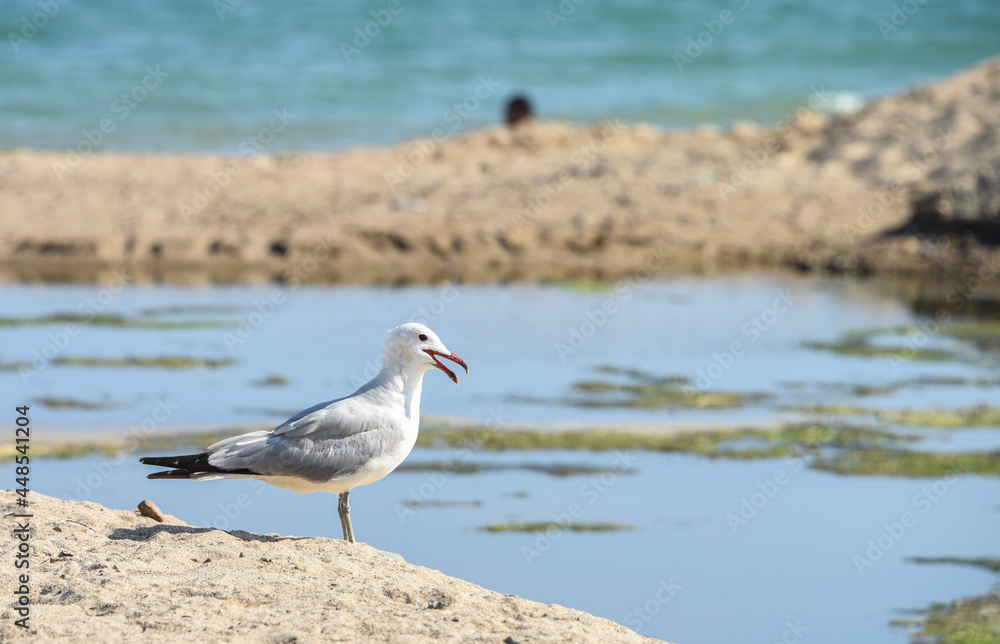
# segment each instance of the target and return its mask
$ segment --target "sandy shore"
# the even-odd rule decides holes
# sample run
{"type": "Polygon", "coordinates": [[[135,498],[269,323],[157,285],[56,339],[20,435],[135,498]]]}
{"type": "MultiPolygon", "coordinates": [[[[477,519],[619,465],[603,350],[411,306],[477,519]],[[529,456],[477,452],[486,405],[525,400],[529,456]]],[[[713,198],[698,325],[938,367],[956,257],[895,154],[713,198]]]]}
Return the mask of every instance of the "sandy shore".
{"type": "MultiPolygon", "coordinates": [[[[654,642],[626,628],[590,614],[493,592],[433,570],[405,563],[368,546],[329,539],[259,535],[188,526],[171,515],[162,524],[133,512],[110,510],[94,503],[66,501],[31,493],[32,504],[29,594],[32,600],[28,630],[14,626],[16,602],[8,598],[0,609],[0,641],[174,641],[192,639],[203,641],[293,642],[297,641],[464,642],[586,642],[654,642]]],[[[4,515],[14,511],[15,494],[8,489],[0,493],[4,515]]]]}
{"type": "Polygon", "coordinates": [[[664,132],[611,119],[585,130],[541,121],[524,130],[490,129],[452,140],[415,140],[387,150],[361,149],[328,156],[261,156],[251,158],[14,151],[0,152],[0,279],[112,280],[115,270],[137,280],[203,281],[207,279],[424,283],[453,278],[467,281],[640,275],[782,266],[803,270],[921,275],[969,272],[998,257],[1000,135],[1000,61],[993,59],[940,82],[871,104],[857,114],[826,120],[810,110],[830,99],[819,86],[800,109],[774,130],[741,123],[730,129],[664,132]]]}

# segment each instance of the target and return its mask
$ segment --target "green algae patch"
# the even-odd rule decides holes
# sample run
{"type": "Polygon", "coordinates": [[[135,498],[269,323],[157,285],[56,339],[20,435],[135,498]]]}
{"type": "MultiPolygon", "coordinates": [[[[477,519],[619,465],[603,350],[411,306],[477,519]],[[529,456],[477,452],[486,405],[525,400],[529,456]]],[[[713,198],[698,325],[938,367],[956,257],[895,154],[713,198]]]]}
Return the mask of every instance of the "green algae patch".
{"type": "MultiPolygon", "coordinates": [[[[66,459],[80,458],[97,455],[110,457],[120,453],[121,449],[109,441],[75,441],[62,443],[47,443],[31,442],[29,455],[32,459],[41,458],[66,459]]],[[[0,445],[0,462],[9,461],[20,455],[14,445],[0,445]]]]}
{"type": "Polygon", "coordinates": [[[1000,452],[967,452],[961,453],[945,452],[920,452],[896,449],[876,448],[846,450],[839,453],[817,457],[810,465],[814,469],[841,474],[856,475],[877,475],[914,478],[947,476],[959,474],[1000,475],[1000,452]]]}
{"type": "Polygon", "coordinates": [[[789,410],[825,415],[856,416],[871,416],[884,423],[917,427],[947,428],[990,427],[1000,426],[1000,408],[982,406],[960,409],[878,409],[847,405],[819,405],[815,406],[790,406],[789,410]]]}
{"type": "Polygon", "coordinates": [[[289,384],[288,379],[280,375],[276,375],[272,374],[260,379],[251,382],[252,385],[258,387],[272,387],[285,386],[289,384]]]}
{"type": "Polygon", "coordinates": [[[884,357],[905,360],[934,361],[949,361],[958,360],[959,356],[955,352],[939,349],[873,345],[864,339],[847,338],[836,342],[823,342],[809,341],[801,344],[804,348],[835,353],[839,355],[851,357],[884,357]]]}
{"type": "Polygon", "coordinates": [[[1000,452],[943,453],[913,451],[891,447],[901,442],[918,442],[922,437],[860,426],[828,426],[820,424],[804,424],[772,428],[721,429],[693,432],[663,433],[609,430],[588,430],[551,432],[527,430],[507,431],[483,428],[421,430],[417,443],[427,447],[469,448],[481,451],[530,450],[585,450],[589,451],[632,450],[683,453],[718,459],[745,460],[787,457],[803,458],[811,469],[846,475],[878,475],[910,478],[937,477],[959,474],[1000,475],[1000,452]]]}
{"type": "Polygon", "coordinates": [[[845,338],[864,340],[877,337],[892,336],[919,339],[934,337],[945,337],[954,339],[971,346],[982,352],[994,354],[1000,353],[1000,320],[969,320],[967,321],[938,323],[930,321],[918,324],[880,328],[865,328],[853,330],[847,334],[845,338]]]}
{"type": "Polygon", "coordinates": [[[951,410],[945,409],[936,409],[924,410],[910,409],[882,410],[876,415],[880,421],[901,425],[947,428],[1000,426],[1000,408],[976,407],[975,408],[951,410]]]}
{"type": "Polygon", "coordinates": [[[640,408],[647,409],[670,408],[693,408],[722,409],[737,408],[766,399],[768,395],[761,393],[720,391],[716,392],[704,392],[693,386],[689,378],[682,376],[657,376],[640,370],[620,368],[606,365],[595,370],[607,377],[577,381],[571,385],[572,394],[563,397],[549,400],[525,398],[518,401],[587,408],[640,408]]]}
{"type": "Polygon", "coordinates": [[[816,423],[770,428],[723,428],[700,431],[664,432],[596,429],[564,431],[524,430],[503,430],[487,428],[428,428],[421,430],[416,444],[428,447],[470,448],[482,451],[583,450],[591,451],[634,450],[687,453],[718,458],[740,459],[773,458],[828,447],[853,447],[861,445],[880,445],[889,441],[918,440],[916,436],[897,434],[865,427],[847,426],[832,427],[816,423]]]}
{"type": "Polygon", "coordinates": [[[448,508],[449,507],[481,507],[484,503],[480,500],[436,500],[430,499],[426,500],[410,499],[403,504],[411,509],[418,509],[426,507],[448,508]]]}
{"type": "Polygon", "coordinates": [[[922,644],[1000,644],[1000,612],[996,609],[1000,600],[1000,592],[992,595],[961,599],[946,603],[933,603],[926,609],[919,611],[921,616],[913,619],[893,620],[892,625],[910,630],[911,641],[922,644]]]}
{"type": "Polygon", "coordinates": [[[0,317],[0,327],[44,326],[58,324],[91,324],[97,326],[124,326],[128,320],[123,316],[107,314],[95,315],[89,315],[65,313],[58,313],[44,316],[6,316],[0,317]]]}
{"type": "Polygon", "coordinates": [[[461,474],[477,474],[485,472],[492,472],[518,470],[541,473],[556,477],[564,477],[585,475],[598,476],[604,474],[635,474],[635,470],[630,468],[611,468],[587,465],[569,464],[547,464],[525,463],[500,464],[476,462],[472,462],[464,460],[451,460],[447,461],[428,461],[409,464],[404,462],[395,471],[404,471],[421,472],[425,471],[461,474]]]}
{"type": "Polygon", "coordinates": [[[130,320],[128,324],[124,325],[126,328],[130,328],[150,330],[175,330],[198,329],[227,328],[236,328],[236,323],[228,321],[202,320],[130,320]]]}
{"type": "Polygon", "coordinates": [[[590,532],[605,532],[628,531],[637,530],[636,526],[629,524],[602,522],[575,523],[543,522],[512,522],[508,523],[497,523],[485,525],[477,528],[481,531],[492,533],[505,533],[509,532],[530,533],[535,533],[551,531],[590,532]]]}
{"type": "Polygon", "coordinates": [[[475,463],[463,461],[440,461],[413,463],[404,462],[394,471],[424,472],[444,472],[456,474],[465,474],[467,475],[478,474],[484,471],[484,465],[475,463]]]}
{"type": "Polygon", "coordinates": [[[217,368],[226,367],[234,364],[234,360],[225,358],[199,358],[187,356],[172,355],[148,357],[129,356],[118,358],[94,357],[58,357],[51,362],[57,365],[79,367],[112,367],[129,368],[133,367],[146,368],[184,369],[203,368],[217,368]]]}
{"type": "MultiPolygon", "coordinates": [[[[31,441],[30,456],[36,458],[71,459],[97,455],[100,456],[134,458],[180,449],[194,449],[199,451],[212,444],[226,438],[258,429],[270,429],[270,427],[242,428],[226,428],[201,432],[188,432],[180,434],[150,434],[126,432],[120,437],[77,441],[72,439],[56,442],[31,441]]],[[[15,444],[0,444],[0,463],[12,459],[17,455],[15,444]]]]}
{"type": "Polygon", "coordinates": [[[900,388],[892,384],[886,385],[853,385],[850,389],[851,393],[856,397],[866,397],[892,394],[900,388]]]}
{"type": "Polygon", "coordinates": [[[139,315],[145,317],[159,317],[171,315],[196,314],[234,314],[240,311],[240,307],[229,305],[221,305],[208,304],[204,305],[177,305],[145,308],[139,311],[139,315]]]}
{"type": "Polygon", "coordinates": [[[940,386],[967,387],[993,387],[1000,386],[1000,379],[989,377],[926,376],[925,376],[892,382],[885,385],[852,385],[851,392],[856,396],[863,397],[877,395],[886,395],[907,388],[920,388],[940,386]]]}
{"type": "Polygon", "coordinates": [[[1000,386],[1000,378],[989,376],[920,376],[912,378],[882,383],[864,383],[830,382],[807,383],[803,381],[785,381],[778,384],[785,389],[795,391],[806,390],[809,384],[813,384],[824,391],[834,391],[846,393],[854,397],[862,398],[876,396],[888,395],[904,389],[922,389],[930,387],[970,387],[987,388],[1000,386]]]}
{"type": "Polygon", "coordinates": [[[976,557],[972,558],[962,557],[911,557],[906,559],[906,562],[924,565],[934,565],[938,564],[971,566],[991,571],[991,572],[1000,573],[1000,559],[988,557],[976,557]]]}
{"type": "Polygon", "coordinates": [[[106,401],[101,401],[97,402],[80,400],[72,398],[64,398],[52,396],[46,396],[33,399],[34,403],[50,409],[96,410],[101,410],[112,409],[116,406],[106,401]]]}
{"type": "Polygon", "coordinates": [[[858,338],[869,338],[890,335],[911,337],[925,335],[956,337],[995,336],[1000,337],[1000,320],[974,320],[939,323],[927,320],[927,322],[908,325],[900,325],[888,327],[864,327],[851,330],[845,333],[845,337],[858,338]]]}
{"type": "Polygon", "coordinates": [[[137,319],[115,314],[108,314],[90,315],[61,313],[51,315],[37,316],[0,317],[0,327],[10,327],[43,326],[61,324],[72,324],[121,328],[147,329],[154,330],[171,330],[230,327],[235,325],[230,322],[223,322],[212,320],[162,320],[141,318],[137,319]]]}
{"type": "Polygon", "coordinates": [[[981,354],[986,354],[994,359],[1000,354],[1000,321],[971,321],[938,323],[931,321],[902,326],[854,329],[844,334],[836,342],[805,342],[802,346],[812,349],[828,351],[847,356],[868,357],[883,357],[927,361],[976,360],[973,356],[959,354],[953,351],[925,346],[933,339],[946,339],[956,341],[959,347],[970,348],[981,354]],[[872,341],[879,338],[898,343],[894,346],[876,345],[872,341]]]}

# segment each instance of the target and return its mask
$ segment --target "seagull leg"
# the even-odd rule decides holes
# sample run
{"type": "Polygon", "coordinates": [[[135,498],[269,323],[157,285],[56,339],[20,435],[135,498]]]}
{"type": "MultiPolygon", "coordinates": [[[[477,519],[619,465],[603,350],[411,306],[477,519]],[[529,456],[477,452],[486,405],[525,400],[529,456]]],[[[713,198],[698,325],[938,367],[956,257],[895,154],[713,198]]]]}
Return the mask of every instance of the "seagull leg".
{"type": "Polygon", "coordinates": [[[343,533],[343,539],[348,542],[355,543],[355,539],[350,518],[349,495],[349,490],[338,494],[339,498],[338,509],[342,525],[343,533]]]}

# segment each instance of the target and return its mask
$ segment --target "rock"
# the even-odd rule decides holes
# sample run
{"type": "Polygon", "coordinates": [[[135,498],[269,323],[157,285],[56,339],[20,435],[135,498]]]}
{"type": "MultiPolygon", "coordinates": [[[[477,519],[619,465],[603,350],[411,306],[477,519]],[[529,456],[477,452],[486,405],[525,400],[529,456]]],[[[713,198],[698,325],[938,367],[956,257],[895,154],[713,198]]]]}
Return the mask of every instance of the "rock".
{"type": "Polygon", "coordinates": [[[156,504],[149,500],[143,500],[138,506],[138,512],[142,515],[152,519],[160,523],[164,523],[165,516],[162,512],[156,505],[156,504]]]}

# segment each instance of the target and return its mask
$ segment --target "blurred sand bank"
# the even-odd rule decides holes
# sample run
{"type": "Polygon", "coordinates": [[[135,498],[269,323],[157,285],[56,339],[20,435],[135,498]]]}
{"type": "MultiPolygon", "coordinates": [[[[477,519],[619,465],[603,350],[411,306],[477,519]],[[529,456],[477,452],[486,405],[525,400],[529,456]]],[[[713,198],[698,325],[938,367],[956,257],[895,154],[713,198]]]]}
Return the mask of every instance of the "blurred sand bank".
{"type": "Polygon", "coordinates": [[[610,120],[582,129],[542,121],[516,131],[489,129],[451,140],[429,137],[384,150],[360,149],[329,156],[234,157],[92,154],[14,150],[0,153],[0,279],[108,280],[119,270],[133,279],[183,282],[281,280],[290,282],[427,283],[448,278],[475,281],[579,277],[604,278],[780,267],[806,271],[924,275],[958,275],[978,272],[999,261],[1000,214],[1000,60],[992,59],[940,82],[870,104],[856,114],[827,119],[808,109],[825,100],[820,87],[795,114],[772,130],[741,123],[724,132],[713,128],[671,132],[610,120]]]}

